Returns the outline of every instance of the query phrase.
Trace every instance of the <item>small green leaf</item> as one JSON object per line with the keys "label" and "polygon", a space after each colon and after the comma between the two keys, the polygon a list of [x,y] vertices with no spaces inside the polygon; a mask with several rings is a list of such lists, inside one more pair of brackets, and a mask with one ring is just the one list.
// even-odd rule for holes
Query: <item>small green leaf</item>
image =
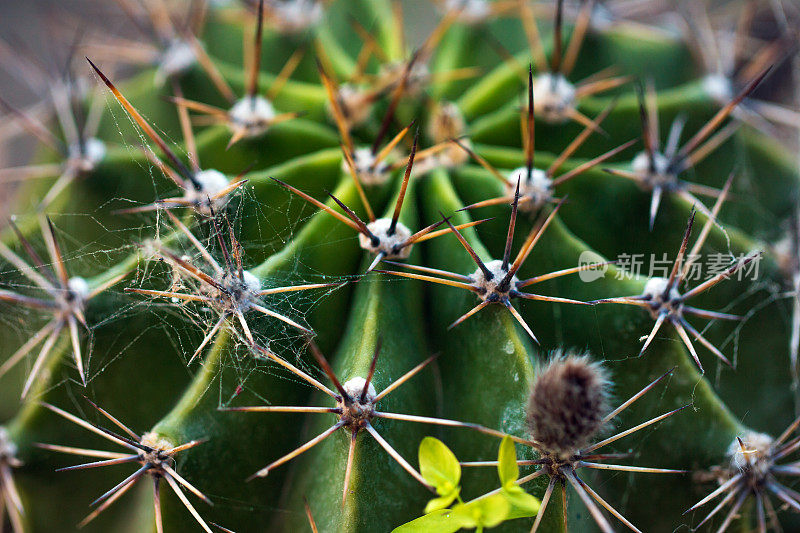
{"label": "small green leaf", "polygon": [[453,508],[454,519],[457,520],[461,517],[463,527],[473,528],[494,527],[503,522],[508,516],[511,507],[505,496],[501,494],[496,494],[485,498],[477,499],[465,504],[458,505]]}
{"label": "small green leaf", "polygon": [[391,533],[452,533],[457,531],[463,527],[475,527],[468,525],[472,522],[464,522],[472,519],[457,510],[464,506],[460,505],[455,509],[442,509],[423,516],[395,528]]}
{"label": "small green leaf", "polygon": [[517,518],[534,516],[539,512],[540,503],[538,499],[527,493],[515,483],[519,475],[515,446],[511,438],[507,436],[501,442],[498,454],[498,472],[501,483],[501,495],[505,497],[511,508],[506,518]]}
{"label": "small green leaf", "polygon": [[501,494],[505,497],[512,509],[510,510],[508,519],[515,518],[530,517],[538,514],[540,506],[540,500],[526,492],[520,487],[516,485],[502,488]]}
{"label": "small green leaf", "polygon": [[419,456],[420,472],[425,480],[436,488],[437,492],[440,496],[450,496],[454,491],[457,495],[461,473],[461,469],[458,460],[449,448],[436,438],[426,436],[422,441],[419,448]]}
{"label": "small green leaf", "polygon": [[443,495],[440,497],[432,499],[428,502],[424,510],[424,514],[429,514],[433,512],[441,510],[449,506],[457,497],[459,493],[458,487],[456,489],[447,494]]}
{"label": "small green leaf", "polygon": [[513,486],[519,475],[519,472],[517,464],[516,451],[514,444],[510,437],[506,436],[501,442],[498,455],[498,473],[502,488],[506,488],[510,486]]}

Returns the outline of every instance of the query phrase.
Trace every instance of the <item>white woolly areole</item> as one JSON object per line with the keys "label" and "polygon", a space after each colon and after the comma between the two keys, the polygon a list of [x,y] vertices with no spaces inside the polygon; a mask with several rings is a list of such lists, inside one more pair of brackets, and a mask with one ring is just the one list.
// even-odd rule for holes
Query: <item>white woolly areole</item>
{"label": "white woolly areole", "polygon": [[[445,142],[451,139],[456,138],[463,134],[466,129],[466,122],[460,108],[453,102],[444,101],[439,104],[429,123],[428,130],[429,135],[435,143]],[[459,141],[463,144],[468,143],[467,139]]]}
{"label": "white woolly areole", "polygon": [[467,24],[477,24],[485,21],[491,14],[491,8],[487,0],[445,0],[444,7],[444,12],[458,11],[458,15],[457,20],[462,23]]}
{"label": "white woolly areole", "polygon": [[190,68],[196,63],[197,59],[195,52],[191,45],[187,42],[181,39],[174,39],[168,45],[161,55],[156,77],[163,80],[184,72]]}
{"label": "white woolly areole", "polygon": [[12,459],[16,456],[18,449],[15,443],[11,440],[6,428],[0,425],[0,464],[6,459]]}
{"label": "white woolly areole", "polygon": [[[667,288],[669,282],[668,278],[658,277],[652,277],[646,283],[642,295],[655,300],[661,300]],[[668,296],[670,300],[675,299],[680,297],[680,293],[674,285],[670,291]]]}
{"label": "white woolly areole", "polygon": [[[647,152],[643,151],[637,154],[632,161],[631,164],[632,171],[637,174],[645,175],[650,173],[650,158]],[[654,152],[653,156],[654,170],[656,174],[663,175],[667,173],[669,162],[666,156],[659,152]]]}
{"label": "white woolly areole", "polygon": [[380,240],[380,244],[376,247],[369,237],[363,234],[359,233],[359,243],[362,248],[375,254],[384,253],[387,258],[404,259],[409,256],[412,246],[406,246],[402,248],[394,249],[405,242],[411,235],[411,231],[404,225],[398,221],[393,235],[387,234],[391,223],[391,218],[380,218],[367,224],[367,228]]}
{"label": "white woolly areole", "polygon": [[703,78],[702,83],[703,88],[708,95],[720,102],[727,102],[733,98],[733,87],[730,80],[721,74],[709,74]]}
{"label": "white woolly areole", "polygon": [[[185,191],[184,198],[200,205],[198,209],[201,213],[210,214],[208,203],[208,199],[212,198],[227,187],[230,183],[227,177],[222,173],[213,169],[198,171],[194,176],[196,181],[200,184],[200,190],[196,190],[192,185]],[[219,207],[225,205],[226,199],[225,197],[212,200],[214,207]]]}
{"label": "white woolly areole", "polygon": [[203,170],[195,174],[195,180],[201,184],[203,194],[209,196],[214,196],[226,188],[230,183],[227,177],[219,171],[212,169]]}
{"label": "white woolly areole", "polygon": [[107,152],[106,145],[102,140],[94,137],[85,140],[85,158],[95,164],[101,161],[105,156]]}
{"label": "white woolly areole", "polygon": [[290,0],[286,1],[268,0],[269,9],[273,12],[275,23],[282,32],[289,33],[293,33],[303,31],[309,27],[318,23],[321,19],[323,15],[323,7],[321,3],[315,0]]}
{"label": "white woolly areole", "polygon": [[466,162],[466,158],[461,158],[465,152],[456,146],[444,148],[438,152],[415,162],[412,172],[412,178],[423,176],[437,168],[452,168],[460,165]]}
{"label": "white woolly areole", "polygon": [[85,140],[82,148],[78,145],[73,145],[69,147],[69,160],[82,172],[89,172],[93,170],[97,164],[105,158],[107,151],[105,143],[100,139],[92,137]]}
{"label": "white woolly areole", "polygon": [[459,143],[468,149],[472,150],[472,142],[467,138],[460,138],[466,130],[466,124],[463,114],[458,106],[454,102],[442,101],[437,107],[428,125],[428,134],[435,143],[446,143],[441,150],[430,157],[424,158],[414,167],[415,175],[420,176],[438,167],[453,168],[467,163],[469,159],[469,153],[455,143],[448,142],[452,139],[459,139]]}
{"label": "white woolly areole", "polygon": [[69,279],[67,283],[67,286],[69,290],[75,297],[81,301],[85,301],[89,297],[90,289],[88,283],[84,278],[75,276]]}
{"label": "white woolly areole", "polygon": [[[504,278],[509,271],[502,269],[502,260],[494,260],[489,262],[485,263],[487,270],[493,274],[492,279],[487,279],[483,272],[479,267],[471,277],[473,286],[480,289],[484,289],[484,292],[480,296],[484,301],[493,294],[503,294],[497,290],[497,286]],[[515,288],[519,280],[516,276],[513,276],[509,285],[510,289]]]}
{"label": "white woolly areole", "polygon": [[774,441],[772,437],[768,434],[751,431],[741,437],[745,450],[743,453],[738,439],[734,439],[729,446],[728,451],[732,468],[739,470],[746,468],[750,468],[757,475],[766,475],[768,469],[772,466],[772,462],[769,458],[771,448]]}
{"label": "white woolly areole", "polygon": [[150,260],[156,259],[159,255],[159,251],[162,245],[161,241],[149,238],[142,240],[140,248],[140,252],[145,259]]}
{"label": "white woolly areole", "polygon": [[350,125],[357,125],[362,123],[367,120],[371,111],[372,107],[366,100],[364,90],[357,86],[349,83],[346,83],[339,86],[337,97],[346,119]]}
{"label": "white woolly areole", "polygon": [[517,184],[519,181],[520,189],[520,197],[528,198],[530,200],[519,204],[520,211],[530,211],[538,209],[547,202],[552,199],[552,180],[547,175],[545,171],[536,168],[532,169],[530,180],[528,178],[528,172],[527,167],[521,167],[512,171],[507,178],[506,188],[510,195],[514,196]]}
{"label": "white woolly areole", "polygon": [[[446,168],[456,167],[464,164],[469,161],[469,154],[461,148],[451,143],[440,151],[436,156],[429,158],[423,158],[421,167],[425,169],[425,162],[430,159],[435,163],[428,170],[435,168],[437,164]],[[468,139],[461,139],[459,142],[467,148],[472,149],[472,142]],[[422,175],[421,171],[418,175]]]}
{"label": "white woolly areole", "polygon": [[569,112],[575,108],[576,88],[562,74],[543,73],[535,78],[533,85],[534,105],[534,114],[549,123],[562,123],[569,120]]}
{"label": "white woolly areole", "polygon": [[772,244],[773,256],[776,260],[782,273],[788,280],[792,280],[792,285],[797,291],[800,287],[800,258],[794,252],[794,236],[787,234]]}
{"label": "white woolly areole", "polygon": [[591,27],[600,30],[608,30],[613,26],[617,18],[609,8],[600,2],[594,4],[591,15],[590,22]]}
{"label": "white woolly areole", "polygon": [[153,432],[148,432],[143,435],[141,440],[141,444],[160,451],[171,449],[175,447],[175,444],[168,439],[160,436]]}
{"label": "white woolly areole", "polygon": [[[375,157],[369,147],[361,147],[354,150],[353,157],[353,161],[357,175],[362,184],[370,186],[374,186],[383,185],[389,179],[389,165],[383,160],[375,164]],[[349,174],[350,171],[346,159],[342,159],[342,169]]]}
{"label": "white woolly areole", "polygon": [[787,256],[793,253],[794,244],[794,240],[791,235],[787,234],[772,244],[772,248],[775,256]]}
{"label": "white woolly areole", "polygon": [[233,129],[243,128],[245,132],[245,137],[252,137],[264,134],[277,114],[271,102],[262,96],[256,96],[254,97],[246,96],[235,103],[230,109],[228,113]]}
{"label": "white woolly areole", "polygon": [[224,292],[213,291],[216,296],[220,297],[219,303],[222,308],[230,308],[237,309],[241,311],[247,311],[255,301],[262,287],[261,281],[253,274],[247,270],[243,270],[241,280],[237,272],[227,272],[218,277],[217,281],[223,287]]}
{"label": "white woolly areole", "polygon": [[[417,61],[411,68],[406,82],[405,93],[410,96],[412,96],[421,91],[428,82],[431,75],[428,65],[423,61]],[[403,62],[394,62],[387,65],[382,68],[381,77],[385,85],[392,87],[400,83],[405,72],[407,63]]]}
{"label": "white woolly areole", "polygon": [[249,292],[256,293],[260,291],[262,286],[261,281],[253,274],[247,270],[243,270],[243,276],[244,284]]}
{"label": "white woolly areole", "polygon": [[420,90],[428,81],[431,75],[430,69],[427,63],[418,61],[414,63],[409,74],[408,83],[408,89],[412,91]]}
{"label": "white woolly areole", "polygon": [[[366,383],[366,379],[358,376],[352,378],[343,384],[343,388],[351,398],[359,398],[363,391]],[[368,403],[372,403],[377,395],[377,392],[372,383],[370,383],[367,389],[366,402]]]}

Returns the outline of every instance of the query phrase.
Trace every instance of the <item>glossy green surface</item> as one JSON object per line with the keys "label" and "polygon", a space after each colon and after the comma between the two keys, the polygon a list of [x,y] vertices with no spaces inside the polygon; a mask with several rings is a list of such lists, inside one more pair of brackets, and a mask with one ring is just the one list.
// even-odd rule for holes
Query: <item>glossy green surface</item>
{"label": "glossy green surface", "polygon": [[[556,350],[586,352],[607,363],[614,380],[614,406],[669,369],[675,372],[623,414],[613,428],[622,430],[683,405],[691,406],[666,421],[614,443],[609,451],[632,453],[626,464],[702,471],[722,461],[729,443],[746,427],[777,434],[791,422],[793,409],[788,353],[791,302],[782,297],[783,281],[768,244],[780,237],[799,188],[793,158],[770,139],[745,127],[685,178],[717,188],[735,170],[733,194],[703,251],[739,254],[764,248],[758,280],[726,280],[695,301],[698,307],[748,315],[741,324],[692,320],[738,366],[735,370],[718,363],[710,352],[698,347],[707,374],[702,375],[674,332],[665,326],[643,357],[636,357],[653,321],[641,308],[614,305],[582,306],[535,301],[514,302],[541,344],[534,343],[505,308],[494,304],[453,329],[447,327],[479,301],[466,290],[365,272],[373,257],[361,250],[352,229],[287,192],[269,178],[273,175],[325,202],[329,190],[361,216],[366,216],[350,176],[342,173],[337,131],[326,111],[326,98],[313,64],[314,37],[319,38],[341,81],[349,76],[361,43],[349,20],[353,16],[374,33],[392,60],[405,57],[387,1],[334,2],[321,27],[288,38],[269,31],[264,43],[263,85],[267,87],[296,47],[307,48],[300,68],[274,102],[279,111],[304,110],[307,115],[226,149],[230,133],[223,125],[197,129],[199,162],[233,177],[246,169],[248,182],[226,208],[244,252],[244,264],[267,286],[342,281],[348,285],[268,299],[269,307],[311,327],[340,380],[366,375],[376,343],[383,342],[373,383],[378,392],[434,353],[438,359],[379,403],[379,410],[477,423],[525,438],[526,400],[538,366]],[[202,437],[208,441],[178,457],[177,470],[215,502],[213,508],[190,496],[203,518],[237,531],[306,531],[305,497],[322,532],[388,531],[421,515],[433,494],[412,478],[364,430],[358,436],[349,493],[342,505],[342,488],[350,436],[344,429],[267,477],[245,481],[250,475],[336,423],[336,414],[230,413],[219,408],[250,405],[332,406],[333,400],[270,361],[255,360],[243,342],[226,328],[193,364],[186,363],[215,318],[209,311],[123,292],[124,287],[163,289],[171,282],[169,269],[148,258],[139,245],[159,234],[172,250],[198,256],[163,215],[119,215],[113,211],[181,193],[141,154],[139,135],[110,94],[101,132],[110,153],[94,172],[76,181],[49,209],[71,273],[87,277],[93,287],[114,272],[131,271],[124,281],[89,304],[84,343],[89,384],[81,387],[66,334],[62,336],[27,403],[18,396],[32,359],[0,379],[0,420],[9,427],[26,466],[16,471],[31,531],[72,531],[96,497],[132,472],[132,466],[55,473],[78,459],[37,449],[36,442],[117,450],[110,444],[40,407],[44,400],[104,426],[106,422],[81,396],[87,396],[140,433],[151,430],[177,444]],[[632,183],[595,168],[556,189],[557,196],[569,198],[520,271],[521,279],[578,265],[580,253],[590,250],[608,258],[645,252],[674,259],[692,206],[677,198],[665,198],[652,232],[646,222],[651,197]],[[476,151],[504,172],[523,164],[518,111],[525,85],[514,68],[501,62],[482,36],[487,30],[525,65],[529,60],[519,21],[504,17],[483,27],[452,26],[430,62],[435,73],[476,64],[483,72],[475,79],[433,85],[426,95],[455,101],[464,113]],[[718,109],[697,81],[698,69],[684,45],[660,36],[612,30],[589,35],[574,72],[576,81],[612,64],[623,74],[656,75],[663,136],[676,115],[687,115],[686,139]],[[502,256],[510,210],[506,205],[464,212],[462,206],[502,194],[502,186],[484,169],[472,162],[455,169],[440,169],[412,178],[400,220],[413,231],[451,215],[453,224],[490,217],[490,221],[462,232],[484,261]],[[585,478],[597,491],[643,531],[673,531],[698,520],[680,514],[714,487],[695,485],[692,476],[600,473]],[[497,458],[499,439],[465,429],[381,419],[373,426],[415,469],[421,439],[435,435],[464,462]],[[645,281],[610,267],[603,278],[588,283],[573,274],[529,288],[536,293],[585,301],[641,293]],[[626,85],[603,127],[608,136],[593,135],[563,167],[562,172],[640,135],[638,110],[631,85]],[[176,114],[164,88],[153,89],[153,72],[147,70],[119,87],[184,157]],[[299,332],[269,317],[253,317],[255,339],[332,388],[306,348]],[[151,489],[147,481],[83,531],[141,531],[153,528]],[[202,37],[234,90],[241,91],[241,26],[213,15]],[[471,275],[477,266],[451,234],[414,246],[409,263]],[[3,303],[0,361],[7,359],[43,322],[44,316]],[[23,232],[43,251],[35,209],[52,179],[24,185],[15,206]],[[546,167],[580,130],[579,126],[536,125],[537,167]],[[499,486],[496,468],[462,469],[460,494],[466,502]],[[197,531],[199,526],[166,487],[161,491],[166,532]],[[180,80],[187,97],[217,105],[225,103],[197,68]],[[376,213],[390,216],[402,175],[396,172],[387,185],[366,191]],[[185,212],[180,215],[220,261],[222,257],[208,221]],[[569,509],[570,530],[592,531],[591,517],[572,494]],[[556,490],[539,532],[563,531],[560,496]],[[424,126],[430,109],[424,96],[403,103],[398,123],[416,116]],[[36,293],[11,265],[2,264],[1,288]],[[581,100],[578,109],[593,118],[612,101],[609,95]],[[380,124],[380,111],[353,135],[368,144]],[[522,214],[517,222],[514,254],[532,226],[531,218]],[[641,146],[640,142],[607,164],[624,170]],[[532,517],[502,523],[497,531],[529,531]],[[540,499],[548,481],[541,478],[523,487]],[[2,240],[20,252],[14,234],[4,230]],[[517,444],[519,459],[533,457],[531,450]],[[698,214],[694,236],[706,219]],[[546,39],[550,21],[540,21]]]}

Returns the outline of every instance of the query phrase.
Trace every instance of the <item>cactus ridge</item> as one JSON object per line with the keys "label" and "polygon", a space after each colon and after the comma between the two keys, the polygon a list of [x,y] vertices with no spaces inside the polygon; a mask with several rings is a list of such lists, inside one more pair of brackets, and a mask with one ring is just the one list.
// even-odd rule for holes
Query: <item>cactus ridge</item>
{"label": "cactus ridge", "polygon": [[[0,68],[44,94],[44,105],[22,109],[0,98],[11,129],[0,125],[0,143],[23,133],[39,146],[30,164],[0,169],[0,184],[14,183],[14,213],[0,230],[0,321],[0,531],[273,531],[450,531],[496,527],[501,531],[658,531],[690,525],[723,531],[793,530],[799,519],[797,418],[800,332],[797,162],[778,139],[800,124],[798,111],[764,98],[765,87],[779,87],[797,46],[796,10],[779,2],[748,2],[716,11],[694,2],[679,9],[667,2],[448,0],[434,2],[441,15],[415,49],[406,42],[410,6],[389,0],[259,0],[192,2],[118,0],[116,7],[143,39],[81,38],[57,74],[0,40]],[[767,19],[778,36],[764,41],[755,26]]]}

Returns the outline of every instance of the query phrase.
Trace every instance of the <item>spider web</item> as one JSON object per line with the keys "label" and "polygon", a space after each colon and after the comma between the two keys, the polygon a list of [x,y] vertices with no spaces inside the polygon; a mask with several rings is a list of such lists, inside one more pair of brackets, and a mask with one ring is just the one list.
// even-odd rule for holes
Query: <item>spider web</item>
{"label": "spider web", "polygon": [[[99,328],[114,328],[133,316],[144,313],[156,318],[156,323],[150,327],[159,331],[170,345],[170,355],[177,355],[182,364],[186,364],[202,338],[219,317],[218,313],[207,306],[155,300],[137,296],[126,296],[117,309],[100,320],[90,324],[85,344],[89,383],[101,376],[121,358],[131,356],[128,349],[148,331],[143,331],[111,352],[103,353],[95,347],[93,332]],[[274,253],[293,239],[311,216],[289,221],[287,205],[272,205],[260,202],[246,185],[231,203],[229,214],[232,221],[255,221],[259,237],[243,243],[246,269],[257,265],[246,257],[261,254],[266,250]],[[83,242],[78,237],[62,232],[58,234],[66,253],[67,268],[74,266],[96,273],[110,267],[122,255],[133,252],[135,246],[164,234],[172,225],[160,214],[130,218],[139,224],[139,244],[121,244],[115,248],[96,248],[94,242]],[[247,386],[252,374],[268,374],[306,386],[302,380],[269,362],[256,362],[240,334],[233,334],[217,375],[232,369],[239,385],[269,404],[270,398]],[[250,312],[254,336],[259,343],[318,378],[322,374],[298,356],[297,343],[301,336],[297,330],[271,317],[257,317]],[[335,290],[322,289],[271,296],[267,307],[302,323],[317,306]],[[292,284],[328,282],[335,280],[295,256],[282,270],[266,280],[265,287]],[[112,291],[120,294],[122,286],[147,287],[153,285],[167,289],[173,280],[170,269],[159,266],[158,262],[141,260],[131,275]],[[30,331],[29,323],[35,321],[39,314],[35,311],[0,312],[0,323],[13,331],[23,342]],[[190,227],[218,261],[223,264],[219,248],[208,224],[194,224]],[[13,269],[0,271],[5,285],[25,293],[36,290]],[[231,399],[229,385],[220,378],[211,381],[205,394],[217,394],[219,405],[227,405]],[[755,307],[719,348],[733,347],[733,362],[738,359],[741,328],[759,310]],[[151,179],[155,199],[165,180],[154,166],[141,164]],[[79,394],[81,387],[75,379],[74,368],[70,369],[61,380],[53,380],[52,387],[68,386]],[[202,258],[197,251],[183,241],[182,246],[168,246],[197,265]],[[635,441],[635,450],[643,449],[650,438],[658,438],[655,428],[643,431]],[[648,398],[649,408],[654,412],[663,406],[667,386],[659,394]],[[113,117],[122,138],[124,129],[119,125],[119,110],[113,100],[107,102],[108,117]],[[286,214],[286,225],[277,227],[263,223],[275,214]],[[61,213],[58,217],[87,217],[100,226],[102,222],[91,213]],[[773,292],[775,300],[783,295],[764,281],[749,290],[755,292],[765,288]],[[636,488],[632,481],[623,494],[620,508],[624,509],[626,501]],[[117,197],[98,207],[102,209],[132,199]],[[723,365],[716,363],[714,382],[719,385]],[[215,499],[234,506],[239,502],[216,495]],[[123,141],[132,154],[139,149],[135,143]],[[727,306],[724,311],[749,297],[749,292]],[[192,292],[192,284],[182,279],[182,287]],[[172,147],[180,145],[161,131]],[[196,366],[186,371],[193,374],[198,370]],[[140,144],[147,140],[139,133]],[[727,253],[733,254],[729,240]],[[288,203],[299,201],[290,196]]]}
{"label": "spider web", "polygon": [[[124,324],[132,317],[145,313],[155,319],[148,329],[159,329],[172,353],[186,365],[204,336],[219,318],[219,312],[208,306],[122,293],[124,286],[198,293],[198,285],[168,269],[156,257],[154,244],[176,230],[161,211],[126,217],[131,222],[119,230],[104,227],[101,219],[92,213],[62,212],[54,219],[57,237],[63,248],[66,267],[71,275],[79,271],[88,277],[98,275],[141,248],[144,256],[122,282],[111,289],[118,305],[103,317],[90,322],[85,337],[85,359],[88,383],[110,370],[121,357],[130,357],[129,348],[149,331],[140,331],[131,340]],[[251,256],[265,258],[278,252],[293,239],[312,215],[289,219],[293,198],[276,205],[263,204],[253,193],[251,186],[245,185],[229,201],[224,211],[236,235],[244,222],[256,229],[257,236],[241,242],[244,269],[252,269],[260,263]],[[303,361],[298,355],[298,341],[302,339],[300,331],[274,318],[251,311],[246,315],[256,342],[313,375],[320,376],[322,372]],[[248,378],[254,373],[265,373],[308,385],[272,362],[256,361],[233,318],[230,326],[222,326],[231,332],[229,344],[217,374],[233,369],[240,388],[247,388]],[[123,146],[142,169],[140,178],[149,177],[155,199],[160,197],[165,179],[158,168],[135,157],[148,142],[131,118],[117,106],[117,102],[106,93],[106,120],[112,120]],[[307,316],[326,298],[338,288],[271,294],[260,299],[264,306],[299,323],[307,325]],[[263,289],[311,283],[329,283],[347,280],[331,276],[308,264],[297,253],[262,281]],[[12,331],[22,344],[31,333],[30,324],[38,321],[41,312],[3,305],[9,312],[0,313],[0,323]],[[119,247],[108,247],[108,235],[100,242],[87,241],[58,229],[59,222],[71,218],[83,218],[82,224],[92,224],[108,234],[120,233]],[[196,216],[184,222],[221,266],[225,264],[212,224]],[[26,279],[10,264],[1,271],[4,288],[34,295],[41,290]],[[183,237],[179,243],[172,242],[166,247],[211,275],[200,253]],[[98,328],[113,330],[119,327],[119,342],[104,340],[104,344],[117,345],[113,351],[105,352],[94,343],[94,333]],[[118,195],[97,206],[98,214],[135,201]],[[179,142],[158,126],[158,119],[152,123],[174,151],[186,156]],[[227,392],[231,386],[216,378],[208,387],[216,387],[221,405],[228,403]],[[225,219],[218,217],[219,230],[224,240],[229,241]],[[72,377],[53,381],[52,388],[72,382],[80,385]],[[125,138],[125,131],[136,131],[138,143]],[[30,354],[21,365],[29,372],[33,358]],[[203,360],[214,345],[212,341],[198,358]],[[54,268],[44,255],[47,268]],[[137,237],[130,240],[131,227]],[[125,120],[132,127],[122,127]],[[41,251],[34,238],[34,246]]]}

